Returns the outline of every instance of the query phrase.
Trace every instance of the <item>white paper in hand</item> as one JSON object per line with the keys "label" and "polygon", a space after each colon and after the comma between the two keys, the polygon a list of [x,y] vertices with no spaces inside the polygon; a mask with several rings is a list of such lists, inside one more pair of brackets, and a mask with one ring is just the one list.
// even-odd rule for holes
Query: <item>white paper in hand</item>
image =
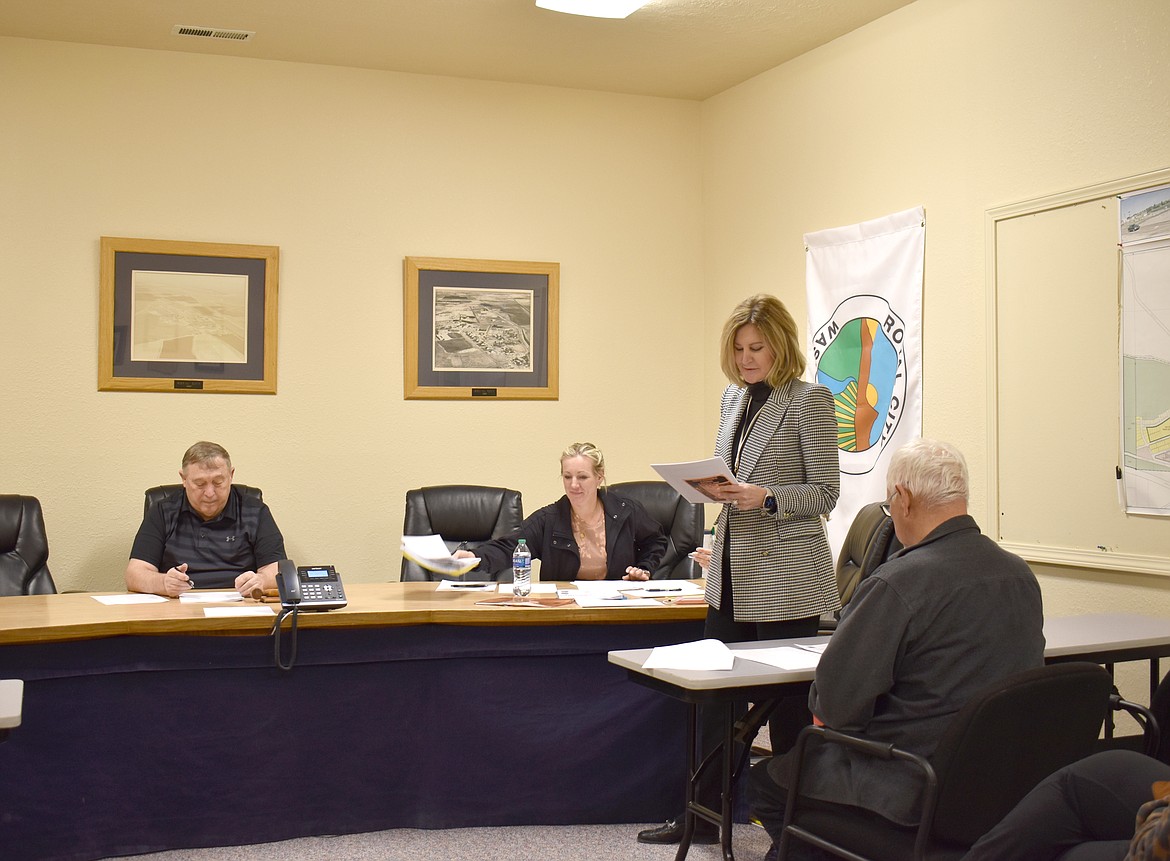
{"label": "white paper in hand", "polygon": [[463,575],[476,567],[480,560],[475,557],[460,559],[454,558],[447,548],[440,535],[430,535],[428,536],[403,536],[401,548],[403,555],[425,569],[433,572],[455,576]]}

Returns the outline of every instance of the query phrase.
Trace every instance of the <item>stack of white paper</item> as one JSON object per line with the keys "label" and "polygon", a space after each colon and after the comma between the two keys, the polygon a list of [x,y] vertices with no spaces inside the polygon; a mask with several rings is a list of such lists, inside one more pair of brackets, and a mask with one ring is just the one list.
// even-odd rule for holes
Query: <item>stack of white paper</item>
{"label": "stack of white paper", "polygon": [[712,639],[654,648],[643,665],[643,669],[712,670],[732,670],[735,656],[722,641]]}

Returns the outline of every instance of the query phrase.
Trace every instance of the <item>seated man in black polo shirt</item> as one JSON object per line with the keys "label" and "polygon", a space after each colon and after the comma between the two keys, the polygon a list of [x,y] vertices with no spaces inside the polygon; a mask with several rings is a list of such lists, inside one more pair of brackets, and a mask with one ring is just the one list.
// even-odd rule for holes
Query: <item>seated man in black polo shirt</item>
{"label": "seated man in black polo shirt", "polygon": [[234,470],[227,450],[212,442],[198,442],[185,452],[180,473],[183,489],[154,504],[137,532],[124,578],[128,590],[174,597],[193,588],[234,588],[246,596],[255,591],[274,588],[278,561],[286,558],[283,538],[266,504],[231,487]]}

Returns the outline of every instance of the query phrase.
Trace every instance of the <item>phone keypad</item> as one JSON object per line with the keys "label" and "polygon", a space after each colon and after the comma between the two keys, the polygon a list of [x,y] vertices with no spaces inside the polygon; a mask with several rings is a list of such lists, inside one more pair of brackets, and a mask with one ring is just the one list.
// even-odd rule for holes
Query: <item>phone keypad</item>
{"label": "phone keypad", "polygon": [[345,600],[345,596],[339,584],[329,583],[302,583],[302,600],[306,602],[329,600]]}

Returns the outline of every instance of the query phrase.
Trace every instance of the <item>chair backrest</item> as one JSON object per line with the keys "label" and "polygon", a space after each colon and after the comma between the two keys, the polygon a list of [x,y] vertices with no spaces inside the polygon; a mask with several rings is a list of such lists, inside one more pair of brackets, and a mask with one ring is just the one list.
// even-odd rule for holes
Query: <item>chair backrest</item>
{"label": "chair backrest", "polygon": [[949,726],[931,760],[940,781],[932,837],[969,846],[1006,815],[1041,779],[1094,751],[1099,732],[1110,709],[1112,681],[1107,670],[1095,664],[1076,662],[1053,664],[1015,674],[984,690],[961,710]]}
{"label": "chair backrest", "polygon": [[[452,552],[462,544],[473,553],[477,546],[493,539],[508,536],[518,531],[523,521],[522,498],[520,491],[497,487],[470,485],[444,485],[415,489],[407,491],[403,535],[441,535]],[[401,575],[403,581],[459,579],[427,571],[404,557]],[[504,572],[495,579],[508,579],[511,572]]]}
{"label": "chair backrest", "polygon": [[1164,763],[1170,764],[1170,672],[1162,679],[1153,693],[1150,703],[1150,710],[1159,729],[1159,743],[1154,756]]}
{"label": "chair backrest", "polygon": [[702,569],[688,555],[697,547],[702,546],[705,513],[702,505],[688,502],[665,481],[631,481],[611,485],[609,490],[639,502],[650,516],[659,523],[667,539],[667,549],[657,569],[652,574],[652,579],[694,579],[702,576]]}
{"label": "chair backrest", "polygon": [[[155,503],[169,496],[182,488],[182,484],[167,484],[149,488],[145,491],[144,508],[144,518]],[[233,487],[241,491],[244,495],[254,497],[262,501],[262,491],[258,488],[246,485],[233,483]]]}
{"label": "chair backrest", "polygon": [[53,594],[57,591],[47,564],[49,549],[41,505],[35,496],[0,494],[0,596],[40,594]]}
{"label": "chair backrest", "polygon": [[843,606],[848,603],[860,582],[902,546],[894,534],[892,519],[882,512],[880,502],[871,502],[861,507],[848,530],[837,560],[836,572],[840,598]]}

